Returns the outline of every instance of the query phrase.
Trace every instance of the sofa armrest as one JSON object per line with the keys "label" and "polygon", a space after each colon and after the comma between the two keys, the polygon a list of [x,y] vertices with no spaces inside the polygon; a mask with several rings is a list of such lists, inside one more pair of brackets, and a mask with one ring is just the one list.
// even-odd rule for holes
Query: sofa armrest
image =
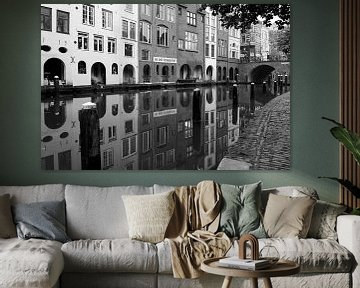
{"label": "sofa armrest", "polygon": [[353,286],[351,287],[360,287],[360,216],[352,215],[342,215],[337,217],[337,231],[339,244],[347,248],[354,256],[356,263],[352,274]]}

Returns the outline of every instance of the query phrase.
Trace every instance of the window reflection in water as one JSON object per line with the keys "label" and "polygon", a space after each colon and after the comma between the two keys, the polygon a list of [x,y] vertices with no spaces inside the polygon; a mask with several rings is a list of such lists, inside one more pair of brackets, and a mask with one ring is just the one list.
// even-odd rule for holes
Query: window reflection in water
{"label": "window reflection in water", "polygon": [[[156,90],[104,95],[100,94],[71,98],[60,98],[59,102],[45,101],[41,103],[42,115],[41,139],[47,139],[41,142],[42,169],[56,169],[79,170],[83,169],[81,162],[83,150],[80,146],[81,135],[79,117],[79,112],[82,108],[82,104],[89,102],[95,103],[99,122],[98,140],[100,145],[101,169],[138,170],[167,170],[180,169],[184,170],[215,169],[221,160],[227,153],[229,146],[234,145],[247,125],[255,110],[261,108],[271,97],[263,95],[250,100],[250,90],[244,85],[239,85],[236,90],[231,86],[216,86],[174,90]],[[257,95],[262,92],[262,87],[258,88]]]}

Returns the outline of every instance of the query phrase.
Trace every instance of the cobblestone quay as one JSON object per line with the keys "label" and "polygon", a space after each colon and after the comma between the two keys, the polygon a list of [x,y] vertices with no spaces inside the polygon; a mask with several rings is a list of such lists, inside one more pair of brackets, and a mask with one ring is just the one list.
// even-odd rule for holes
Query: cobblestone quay
{"label": "cobblestone quay", "polygon": [[290,91],[274,98],[261,109],[255,112],[255,116],[251,119],[246,127],[240,132],[240,136],[236,144],[229,147],[228,154],[221,162],[218,168],[220,170],[244,169],[257,170],[284,170],[290,168]]}

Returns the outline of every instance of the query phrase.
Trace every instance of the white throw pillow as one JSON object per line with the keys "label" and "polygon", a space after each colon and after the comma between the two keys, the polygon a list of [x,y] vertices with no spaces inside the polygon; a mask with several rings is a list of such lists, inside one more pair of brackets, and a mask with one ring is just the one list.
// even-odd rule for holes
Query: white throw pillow
{"label": "white throw pillow", "polygon": [[173,196],[174,191],[152,195],[126,195],[122,196],[126,212],[129,229],[129,238],[154,243],[161,242],[164,238],[167,227],[174,211],[175,203]]}

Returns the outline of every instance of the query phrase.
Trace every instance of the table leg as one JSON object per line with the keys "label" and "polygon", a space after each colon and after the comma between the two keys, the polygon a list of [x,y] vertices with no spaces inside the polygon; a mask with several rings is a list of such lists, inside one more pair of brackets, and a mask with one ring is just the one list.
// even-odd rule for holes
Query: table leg
{"label": "table leg", "polygon": [[222,286],[222,288],[230,288],[231,280],[232,282],[232,277],[230,276],[225,276]]}
{"label": "table leg", "polygon": [[252,283],[252,287],[254,288],[258,288],[258,279],[256,278],[251,278]]}
{"label": "table leg", "polygon": [[265,288],[273,288],[270,278],[266,277],[267,278],[263,278],[265,286]]}

